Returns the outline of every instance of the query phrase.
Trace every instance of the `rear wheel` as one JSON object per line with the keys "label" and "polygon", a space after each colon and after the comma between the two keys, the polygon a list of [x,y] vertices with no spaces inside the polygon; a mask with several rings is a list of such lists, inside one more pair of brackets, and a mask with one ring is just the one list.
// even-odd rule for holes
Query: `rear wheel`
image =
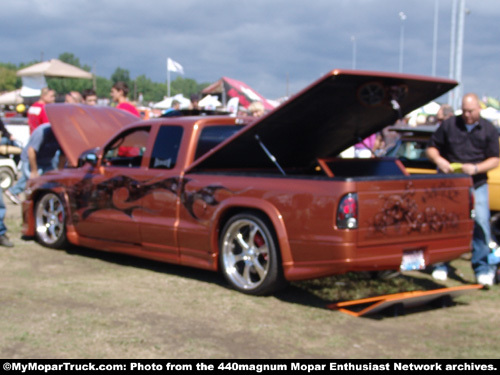
{"label": "rear wheel", "polygon": [[60,197],[54,193],[46,193],[36,202],[35,210],[36,238],[42,245],[53,248],[62,248],[67,244],[66,229],[66,216],[63,203]]}
{"label": "rear wheel", "polygon": [[220,264],[223,275],[233,288],[246,294],[259,295],[270,294],[281,288],[285,283],[282,274],[281,264],[278,247],[272,228],[262,216],[251,213],[242,213],[232,217],[223,228],[220,240]]}
{"label": "rear wheel", "polygon": [[11,187],[15,180],[15,176],[14,171],[10,168],[5,166],[1,166],[3,167],[0,167],[0,187],[4,190],[5,190]]}

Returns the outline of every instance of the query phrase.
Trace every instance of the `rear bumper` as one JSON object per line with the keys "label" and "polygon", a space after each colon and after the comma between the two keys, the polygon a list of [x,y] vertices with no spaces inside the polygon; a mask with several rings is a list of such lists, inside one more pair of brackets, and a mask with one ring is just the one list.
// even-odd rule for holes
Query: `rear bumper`
{"label": "rear bumper", "polygon": [[[347,272],[393,270],[399,270],[401,265],[404,251],[423,250],[426,266],[440,262],[450,261],[465,253],[470,251],[472,234],[460,236],[443,237],[426,241],[406,241],[406,242],[359,247],[352,243],[336,245],[314,244],[302,244],[308,248],[307,255],[315,254],[318,260],[300,260],[300,255],[304,251],[298,251],[299,259],[295,258],[293,263],[284,264],[284,274],[286,279],[290,281],[330,276]],[[292,249],[297,247],[293,245]]]}

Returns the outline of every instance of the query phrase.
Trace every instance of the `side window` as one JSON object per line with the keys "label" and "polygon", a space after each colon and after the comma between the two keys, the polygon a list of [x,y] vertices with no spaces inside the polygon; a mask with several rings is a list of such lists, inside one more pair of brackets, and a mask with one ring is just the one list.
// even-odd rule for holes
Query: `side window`
{"label": "side window", "polygon": [[151,157],[150,168],[163,169],[171,169],[175,167],[183,133],[183,128],[179,126],[160,126]]}
{"label": "side window", "polygon": [[202,131],[199,138],[197,148],[195,154],[195,160],[197,159],[240,130],[244,127],[241,125],[235,125],[227,126],[217,125],[213,126],[205,127]]}
{"label": "side window", "polygon": [[116,166],[136,168],[141,166],[143,154],[144,154],[149,136],[150,128],[140,128],[129,131],[118,136],[111,144],[107,146],[104,152],[103,165],[110,166]]}

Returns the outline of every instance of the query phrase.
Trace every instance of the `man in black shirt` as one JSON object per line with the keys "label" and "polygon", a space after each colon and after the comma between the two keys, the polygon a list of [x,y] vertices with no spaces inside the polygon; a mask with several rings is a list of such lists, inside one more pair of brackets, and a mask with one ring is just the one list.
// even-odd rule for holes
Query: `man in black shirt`
{"label": "man in black shirt", "polygon": [[[432,136],[427,151],[428,156],[437,166],[441,173],[453,173],[456,169],[454,163],[461,163],[461,172],[472,176],[474,185],[475,205],[475,211],[476,215],[474,228],[472,256],[471,262],[476,276],[477,282],[486,286],[492,285],[494,280],[494,268],[488,264],[487,258],[490,251],[489,245],[490,237],[490,226],[489,221],[490,217],[487,178],[487,172],[499,166],[499,137],[498,132],[490,122],[480,117],[481,106],[476,94],[468,94],[463,97],[462,106],[462,115],[452,117],[444,121]],[[447,268],[439,264],[433,272],[434,277],[441,280],[445,280],[447,276]]]}

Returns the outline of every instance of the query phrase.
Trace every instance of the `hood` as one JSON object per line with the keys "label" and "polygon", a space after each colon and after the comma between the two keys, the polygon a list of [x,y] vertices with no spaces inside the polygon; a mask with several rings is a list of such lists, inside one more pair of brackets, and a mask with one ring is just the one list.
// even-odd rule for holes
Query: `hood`
{"label": "hood", "polygon": [[318,158],[332,157],[370,135],[392,124],[413,110],[442,95],[457,85],[455,81],[430,77],[386,73],[343,70],[333,70],[277,108],[242,130],[199,159],[190,167],[189,171],[198,171],[208,169],[235,169],[249,168],[254,169],[274,167],[270,157],[263,148],[268,150],[283,169],[309,167],[315,163]]}
{"label": "hood", "polygon": [[47,104],[45,108],[54,133],[70,165],[74,167],[77,166],[79,156],[85,151],[89,149],[101,146],[112,136],[119,130],[125,126],[140,120],[139,118],[125,111],[107,107],[82,105],[76,104]]}

